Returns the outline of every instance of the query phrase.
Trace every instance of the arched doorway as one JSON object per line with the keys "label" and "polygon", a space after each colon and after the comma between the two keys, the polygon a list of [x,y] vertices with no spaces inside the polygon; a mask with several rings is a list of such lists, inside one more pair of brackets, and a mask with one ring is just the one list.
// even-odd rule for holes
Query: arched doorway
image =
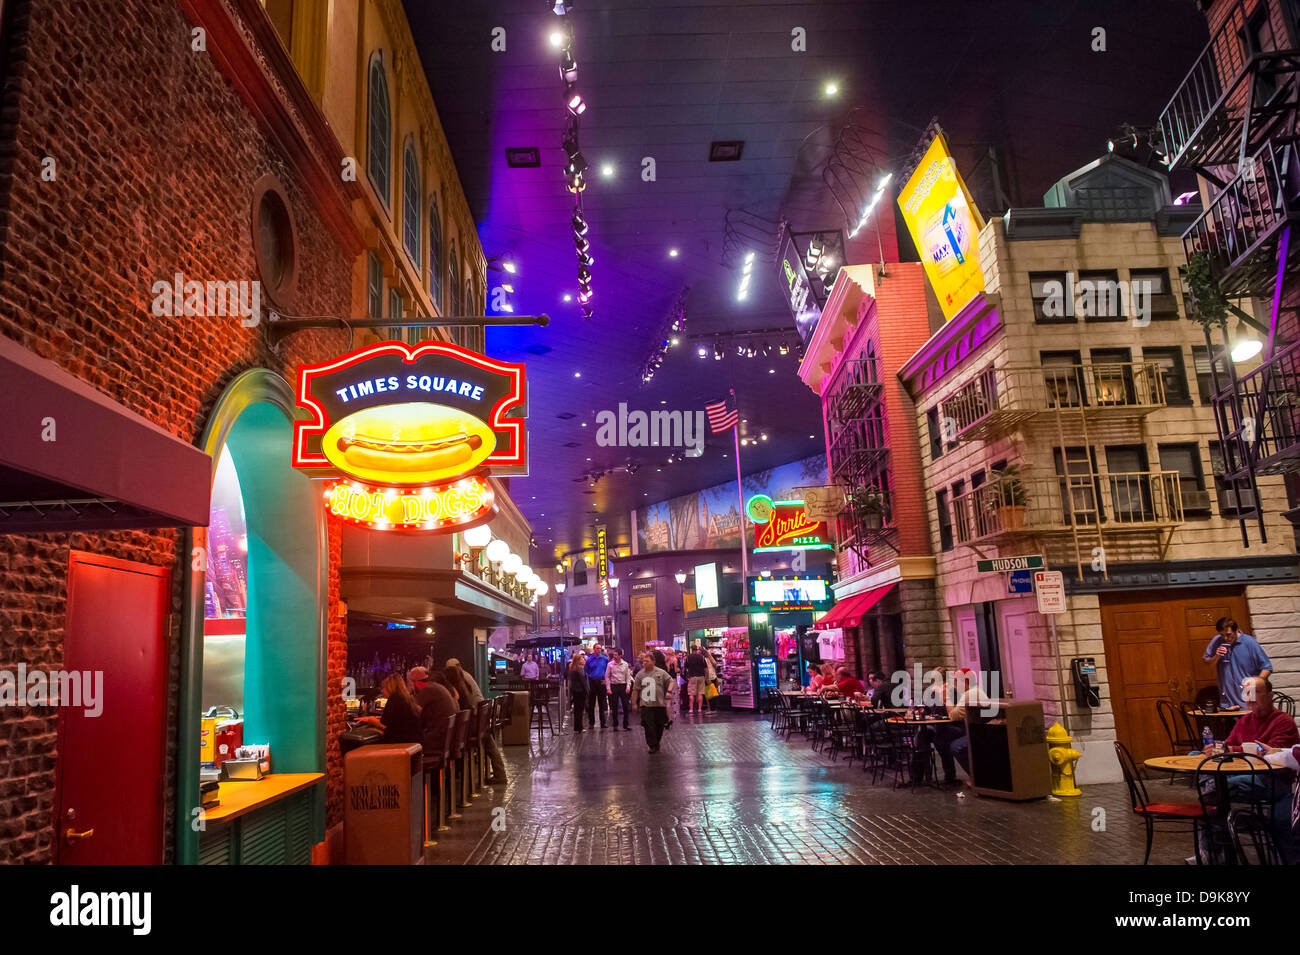
{"label": "arched doorway", "polygon": [[[178,759],[177,860],[187,865],[219,854],[210,820],[220,812],[198,813],[203,711],[214,700],[228,696],[242,722],[244,744],[270,744],[273,774],[324,774],[328,603],[328,535],[321,495],[309,478],[289,465],[295,401],[288,381],[267,369],[252,369],[232,381],[216,404],[200,444],[213,459],[211,523],[207,531],[189,532],[179,725],[181,734]],[[323,838],[324,785],[312,787],[307,837],[313,844]],[[222,783],[222,793],[247,797],[251,783]]]}

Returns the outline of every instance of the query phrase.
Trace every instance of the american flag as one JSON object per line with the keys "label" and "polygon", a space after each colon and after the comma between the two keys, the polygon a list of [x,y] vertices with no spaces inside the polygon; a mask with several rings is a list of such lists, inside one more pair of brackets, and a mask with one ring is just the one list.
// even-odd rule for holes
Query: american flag
{"label": "american flag", "polygon": [[739,415],[733,394],[721,401],[707,404],[705,407],[712,433],[718,434],[736,427],[739,422]]}

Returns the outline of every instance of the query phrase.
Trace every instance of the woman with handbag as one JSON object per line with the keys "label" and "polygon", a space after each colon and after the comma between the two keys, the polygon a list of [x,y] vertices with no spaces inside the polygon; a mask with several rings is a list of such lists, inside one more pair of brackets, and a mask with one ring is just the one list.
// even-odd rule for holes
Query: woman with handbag
{"label": "woman with handbag", "polygon": [[575,653],[570,662],[567,674],[568,689],[573,710],[573,725],[575,733],[582,733],[583,729],[582,720],[590,688],[590,684],[585,667],[586,659],[585,654]]}

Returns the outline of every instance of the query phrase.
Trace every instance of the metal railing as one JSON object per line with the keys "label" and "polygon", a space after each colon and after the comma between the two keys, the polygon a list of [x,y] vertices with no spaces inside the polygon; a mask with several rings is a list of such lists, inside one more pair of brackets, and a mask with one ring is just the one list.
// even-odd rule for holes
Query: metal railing
{"label": "metal railing", "polygon": [[939,402],[940,437],[945,443],[986,437],[1036,415],[1058,411],[1129,411],[1142,414],[1166,406],[1164,380],[1159,362],[1143,361],[1122,363],[1084,363],[1068,365],[990,366]]}
{"label": "metal railing", "polygon": [[1104,532],[1150,530],[1174,525],[1184,521],[1179,471],[1143,471],[1139,472],[1084,473],[1035,478],[1023,477],[997,477],[952,499],[950,509],[953,538],[958,543],[976,543],[1005,535],[1068,532],[1078,528]]}
{"label": "metal railing", "polygon": [[872,401],[880,396],[882,389],[874,359],[864,358],[846,361],[835,386],[827,401],[828,417],[837,422],[847,422],[861,416]]}
{"label": "metal railing", "polygon": [[1246,39],[1247,10],[1245,0],[1238,0],[1230,9],[1226,17],[1203,50],[1162,112],[1158,123],[1171,169],[1176,168],[1213,114],[1224,106],[1225,90],[1232,90],[1231,100],[1235,103],[1239,93],[1243,110],[1246,97],[1245,88],[1235,86],[1250,61],[1252,53]]}
{"label": "metal railing", "polygon": [[[1240,402],[1240,424],[1239,429],[1223,437],[1223,451],[1228,478],[1237,478],[1249,473],[1247,457],[1253,457],[1255,473],[1275,473],[1300,470],[1300,340],[1290,345],[1254,370],[1238,379],[1237,396]],[[1236,420],[1231,389],[1213,398],[1217,418],[1223,422]]]}
{"label": "metal railing", "polygon": [[1226,185],[1185,235],[1183,239],[1186,255],[1190,258],[1199,253],[1206,254],[1213,272],[1226,294],[1272,294],[1272,280],[1276,264],[1270,251],[1263,273],[1266,288],[1252,288],[1250,271],[1234,282],[1234,274],[1254,252],[1269,245],[1268,241],[1291,216],[1283,173],[1285,156],[1293,149],[1290,144],[1279,146],[1266,142],[1244,165],[1240,173]]}

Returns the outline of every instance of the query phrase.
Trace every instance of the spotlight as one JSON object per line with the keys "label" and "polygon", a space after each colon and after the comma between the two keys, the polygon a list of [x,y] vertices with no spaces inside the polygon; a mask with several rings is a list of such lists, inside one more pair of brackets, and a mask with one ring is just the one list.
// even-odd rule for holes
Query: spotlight
{"label": "spotlight", "polygon": [[590,320],[593,315],[593,309],[589,306],[584,305],[582,309],[583,315],[585,319]]}
{"label": "spotlight", "polygon": [[564,44],[564,34],[558,30],[553,32],[549,35],[549,39],[551,46],[558,49]]}
{"label": "spotlight", "polygon": [[677,258],[679,254],[679,250],[675,248],[670,248],[668,253],[669,257]]}
{"label": "spotlight", "polygon": [[502,266],[507,273],[512,274],[517,274],[517,267],[511,260],[507,260],[502,263]]}
{"label": "spotlight", "polygon": [[584,253],[589,249],[589,241],[581,234],[577,234],[574,238],[574,244],[579,254]]}
{"label": "spotlight", "polygon": [[572,0],[567,1],[565,0],[554,0],[552,8],[553,13],[558,16],[563,16],[572,9],[573,5]]}
{"label": "spotlight", "polygon": [[724,352],[720,344],[715,343],[714,348],[714,358],[717,362],[723,360],[724,356]]}
{"label": "spotlight", "polygon": [[563,302],[568,302],[572,301],[572,295],[566,292],[562,297]]}
{"label": "spotlight", "polygon": [[778,347],[778,353],[783,356],[788,355],[789,353],[789,345],[785,342],[781,342]]}
{"label": "spotlight", "polygon": [[825,83],[824,92],[826,96],[831,97],[838,95],[839,89],[838,84],[833,81]]}
{"label": "spotlight", "polygon": [[577,75],[577,63],[570,52],[566,50],[563,54],[560,68],[560,74],[566,86],[570,86],[576,83]]}
{"label": "spotlight", "polygon": [[573,115],[578,116],[585,112],[586,105],[581,95],[575,92],[567,102],[567,107]]}
{"label": "spotlight", "polygon": [[697,353],[700,358],[705,358],[707,355],[707,350],[705,346],[698,346]]}
{"label": "spotlight", "polygon": [[575,235],[582,236],[586,234],[589,228],[587,223],[580,213],[575,213],[571,220]]}
{"label": "spotlight", "polygon": [[594,262],[594,257],[585,252],[580,252],[578,255],[578,259],[579,265],[585,268],[590,267]]}
{"label": "spotlight", "polygon": [[821,258],[825,251],[825,244],[819,239],[814,239],[809,244],[807,253],[805,259],[805,266],[808,271],[812,271],[816,269]]}
{"label": "spotlight", "polygon": [[755,253],[751,251],[745,257],[742,268],[742,275],[737,295],[738,300],[744,300],[747,298],[755,259]]}
{"label": "spotlight", "polygon": [[586,181],[580,173],[574,173],[566,177],[566,186],[570,192],[577,194],[585,191],[586,185]]}
{"label": "spotlight", "polygon": [[614,167],[610,164],[607,163],[602,166],[601,170],[602,176],[609,178],[614,175]]}
{"label": "spotlight", "polygon": [[578,272],[580,283],[585,284],[590,281],[590,270],[584,265],[580,265]]}
{"label": "spotlight", "polygon": [[849,237],[853,239],[866,223],[888,184],[892,178],[892,173],[887,173],[878,183],[875,191],[871,199],[864,210],[859,221],[853,230],[849,233]]}
{"label": "spotlight", "polygon": [[579,303],[584,305],[589,302],[590,302],[593,296],[591,290],[585,289],[579,293],[578,298]]}
{"label": "spotlight", "polygon": [[569,157],[565,169],[566,173],[570,175],[582,175],[589,167],[588,163],[580,152],[574,151]]}

